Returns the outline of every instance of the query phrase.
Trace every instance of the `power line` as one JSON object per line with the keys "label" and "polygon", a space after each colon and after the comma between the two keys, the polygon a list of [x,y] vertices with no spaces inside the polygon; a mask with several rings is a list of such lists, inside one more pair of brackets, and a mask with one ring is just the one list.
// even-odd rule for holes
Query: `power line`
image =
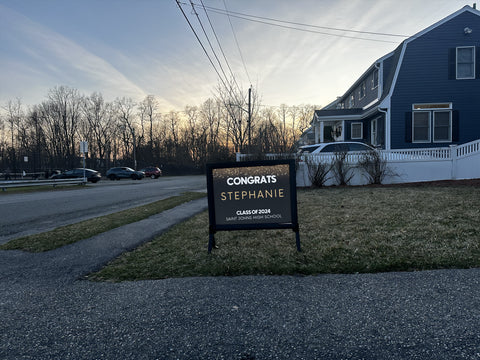
{"label": "power line", "polygon": [[227,1],[223,0],[224,5],[227,15],[232,31],[235,41],[237,47],[240,55],[241,61],[242,61],[245,72],[249,81],[249,83],[252,83],[247,69],[243,55],[239,45],[237,37],[235,32],[229,14],[228,16],[228,11],[227,7],[226,2]]}
{"label": "power line", "polygon": [[[236,86],[241,94],[241,90],[238,84],[230,66],[224,51],[221,45],[218,37],[211,21],[207,11],[203,2],[203,0],[200,0],[205,13],[211,28],[216,40],[224,59],[227,66],[230,72],[230,74]],[[215,54],[215,52],[212,47],[212,50]],[[191,0],[192,4],[194,3]]]}
{"label": "power line", "polygon": [[211,7],[211,10],[214,10],[220,13],[225,12],[223,15],[234,14],[245,17],[271,21],[293,25],[297,25],[307,27],[317,28],[321,29],[337,31],[350,32],[363,34],[384,36],[399,37],[405,38],[410,36],[407,35],[387,33],[366,31],[338,28],[322,26],[290,21],[276,19],[274,18],[265,17],[253,15],[238,12],[230,11],[225,11],[221,9]]}
{"label": "power line", "polygon": [[[396,41],[378,39],[352,36],[341,34],[337,34],[321,31],[300,28],[286,25],[278,24],[273,23],[261,20],[257,20],[237,15],[229,14],[229,16],[249,21],[263,24],[277,27],[281,28],[288,29],[305,32],[320,34],[330,36],[345,38],[360,40],[380,42],[389,43],[399,43]],[[227,15],[219,11],[213,10],[209,10],[222,15]],[[344,30],[338,29],[332,29],[330,30],[340,31]],[[379,35],[386,35],[384,34],[376,34]],[[343,31],[349,31],[348,29]]]}
{"label": "power line", "polygon": [[193,12],[196,16],[204,35],[217,62],[223,75],[226,81],[227,79],[227,75],[226,75],[222,65],[215,51],[207,33],[199,16],[195,9],[195,8],[194,4],[192,0],[190,0]]}
{"label": "power line", "polygon": [[[179,8],[194,34],[197,40],[202,48],[210,63],[214,69],[225,88],[229,91],[229,88],[220,74],[214,63],[203,44],[195,30],[182,8],[180,4],[179,0],[175,0]],[[189,5],[184,3],[183,3],[185,5]]]}
{"label": "power line", "polygon": [[[352,36],[343,34],[338,34],[327,32],[313,30],[308,28],[321,29],[333,31],[338,31],[350,33],[354,33],[368,35],[382,36],[395,37],[408,38],[408,35],[397,34],[377,32],[355,30],[322,26],[282,20],[266,17],[257,16],[243,13],[220,9],[218,8],[206,6],[210,11],[225,16],[238,18],[244,20],[282,28],[325,35],[360,40],[393,43],[397,43],[396,41]],[[291,26],[289,25],[294,25],[307,27],[308,29]],[[281,25],[283,24],[289,24],[287,25]]]}

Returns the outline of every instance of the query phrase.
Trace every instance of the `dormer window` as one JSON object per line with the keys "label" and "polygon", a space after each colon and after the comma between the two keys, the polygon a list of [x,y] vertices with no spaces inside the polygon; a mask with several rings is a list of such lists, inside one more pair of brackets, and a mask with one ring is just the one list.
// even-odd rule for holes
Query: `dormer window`
{"label": "dormer window", "polygon": [[355,99],[354,95],[352,94],[349,99],[349,103],[348,104],[349,108],[353,108],[354,107]]}
{"label": "dormer window", "polygon": [[366,86],[365,82],[362,82],[361,86],[360,84],[359,95],[359,99],[363,99],[366,95]]}
{"label": "dormer window", "polygon": [[375,69],[372,75],[372,86],[371,88],[372,90],[378,87],[379,79],[379,73],[378,69]]}

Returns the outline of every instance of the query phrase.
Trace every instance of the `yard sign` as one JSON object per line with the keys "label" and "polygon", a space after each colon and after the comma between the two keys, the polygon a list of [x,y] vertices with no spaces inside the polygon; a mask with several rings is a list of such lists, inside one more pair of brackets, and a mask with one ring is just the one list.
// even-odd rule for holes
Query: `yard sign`
{"label": "yard sign", "polygon": [[296,234],[297,251],[301,251],[300,245],[297,210],[295,160],[277,160],[275,161],[254,161],[233,163],[207,164],[207,180],[209,215],[209,240],[208,251],[210,254],[215,242],[214,237],[215,231],[226,230],[278,229],[291,228]]}

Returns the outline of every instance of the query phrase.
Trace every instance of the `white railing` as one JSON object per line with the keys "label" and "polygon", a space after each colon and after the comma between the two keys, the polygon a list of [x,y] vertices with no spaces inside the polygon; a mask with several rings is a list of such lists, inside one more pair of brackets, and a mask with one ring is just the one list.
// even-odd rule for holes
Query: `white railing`
{"label": "white railing", "polygon": [[[447,147],[409,149],[379,150],[381,156],[396,175],[386,179],[386,183],[393,183],[427,181],[463,179],[471,179],[480,178],[480,139],[461,145],[452,145]],[[294,154],[282,154],[278,155],[269,154],[264,158],[273,159],[283,159],[287,157],[297,159],[299,165],[297,171],[297,186],[309,186],[308,175],[308,167],[303,165],[317,163],[332,164],[335,160],[335,154],[304,154],[300,155]],[[344,161],[358,172],[356,185],[363,184],[361,167],[357,166],[359,161],[362,157],[362,153],[348,153]],[[246,154],[237,154],[237,161],[245,161],[252,158]]]}
{"label": "white railing", "polygon": [[433,148],[411,149],[380,150],[384,160],[389,161],[404,161],[435,160],[446,160],[451,159],[451,148],[447,148]]}
{"label": "white railing", "polygon": [[[379,150],[383,159],[387,161],[398,161],[437,160],[450,160],[455,157],[459,158],[480,152],[480,139],[461,145],[453,145],[449,147],[426,148],[410,149]],[[293,153],[291,154],[267,154],[261,155],[265,159],[270,159],[297,158],[297,154]],[[301,155],[310,157],[315,160],[324,162],[333,159],[333,154],[321,154],[307,155]],[[236,153],[236,161],[246,161],[257,157],[255,155]],[[349,153],[346,160],[349,162],[353,162],[358,161],[362,153]]]}
{"label": "white railing", "polygon": [[460,145],[456,147],[456,154],[457,158],[462,157],[468,156],[472,154],[480,152],[480,139],[475,141]]}

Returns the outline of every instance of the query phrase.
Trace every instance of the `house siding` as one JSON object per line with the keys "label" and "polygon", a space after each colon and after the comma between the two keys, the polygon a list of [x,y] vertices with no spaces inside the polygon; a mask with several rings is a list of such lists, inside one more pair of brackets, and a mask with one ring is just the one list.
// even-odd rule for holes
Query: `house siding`
{"label": "house siding", "polygon": [[[480,97],[480,80],[478,76],[480,59],[477,51],[476,58],[477,79],[457,80],[451,76],[451,60],[448,52],[460,46],[475,46],[480,49],[480,16],[469,12],[464,12],[419,37],[407,43],[403,59],[391,100],[391,148],[428,147],[446,146],[451,144],[468,142],[480,138],[480,108],[477,104]],[[458,124],[454,124],[454,128],[458,125],[458,132],[451,143],[410,143],[408,131],[412,131],[405,125],[414,103],[452,103],[454,112],[458,118]],[[463,30],[468,27],[474,30],[471,34],[466,35]]]}
{"label": "house siding", "polygon": [[[384,115],[376,113],[364,119],[358,120],[351,120],[345,121],[345,141],[353,141],[364,142],[368,144],[373,144],[374,142],[371,138],[371,121],[377,118],[377,134],[376,143],[381,147],[384,143]],[[363,135],[362,139],[352,139],[351,128],[352,123],[363,123]]]}
{"label": "house siding", "polygon": [[[349,105],[350,99],[353,94],[354,98],[354,102],[352,108],[362,108],[366,106],[371,103],[378,98],[378,88],[372,89],[372,81],[373,77],[374,69],[373,69],[367,74],[359,81],[357,86],[353,88],[353,90],[344,95],[341,102],[343,103],[346,109],[350,108]],[[360,95],[362,84],[365,84],[365,96],[360,98]]]}

